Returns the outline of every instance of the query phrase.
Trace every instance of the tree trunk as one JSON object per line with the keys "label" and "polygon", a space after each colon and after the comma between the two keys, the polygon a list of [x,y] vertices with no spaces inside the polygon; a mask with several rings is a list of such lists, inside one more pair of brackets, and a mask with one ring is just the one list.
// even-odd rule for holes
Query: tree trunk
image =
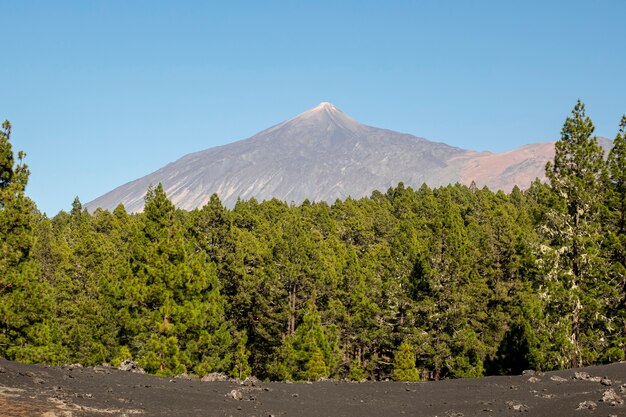
{"label": "tree trunk", "polygon": [[581,364],[580,351],[579,341],[580,323],[580,311],[581,309],[580,300],[576,297],[573,308],[572,317],[572,336],[571,336],[574,349],[572,356],[571,364],[573,368],[577,368],[583,365]]}

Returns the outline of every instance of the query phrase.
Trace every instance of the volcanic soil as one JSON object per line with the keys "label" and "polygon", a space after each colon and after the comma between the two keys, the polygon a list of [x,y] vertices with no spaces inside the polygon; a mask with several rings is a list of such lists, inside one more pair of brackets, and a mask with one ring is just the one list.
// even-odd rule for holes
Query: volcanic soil
{"label": "volcanic soil", "polygon": [[77,416],[276,416],[344,416],[348,417],[387,416],[434,416],[445,417],[486,416],[626,416],[626,363],[546,373],[527,372],[523,375],[411,383],[389,382],[373,382],[355,383],[332,381],[309,383],[260,382],[252,379],[242,382],[204,382],[197,379],[164,378],[123,371],[108,367],[26,365],[0,359],[0,416],[72,417]]}

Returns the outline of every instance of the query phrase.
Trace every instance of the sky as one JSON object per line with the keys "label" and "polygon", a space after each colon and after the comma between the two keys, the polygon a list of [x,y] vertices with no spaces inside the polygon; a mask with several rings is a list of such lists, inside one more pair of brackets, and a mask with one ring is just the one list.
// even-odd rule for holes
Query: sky
{"label": "sky", "polygon": [[408,133],[468,149],[501,152],[530,143],[557,140],[564,121],[579,98],[585,103],[598,135],[614,139],[622,113],[626,113],[626,1],[365,1],[178,1],[138,0],[22,1],[0,0],[2,53],[0,65],[0,119],[9,119],[13,126],[11,141],[15,150],[25,150],[31,173],[27,193],[49,217],[69,208],[77,195],[84,204],[120,185],[143,176],[189,153],[242,139],[327,101],[364,124]]}

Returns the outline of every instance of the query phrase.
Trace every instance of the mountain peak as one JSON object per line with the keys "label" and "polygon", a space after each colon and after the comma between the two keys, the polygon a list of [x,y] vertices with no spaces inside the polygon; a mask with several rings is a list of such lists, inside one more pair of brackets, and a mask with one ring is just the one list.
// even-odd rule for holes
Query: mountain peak
{"label": "mountain peak", "polygon": [[343,112],[330,102],[322,102],[316,106],[284,122],[277,126],[289,126],[298,125],[315,126],[318,128],[326,129],[330,126],[351,130],[360,129],[361,124]]}
{"label": "mountain peak", "polygon": [[312,109],[313,110],[318,110],[316,111],[323,110],[329,110],[331,111],[338,110],[332,103],[328,102],[321,102],[319,105]]}

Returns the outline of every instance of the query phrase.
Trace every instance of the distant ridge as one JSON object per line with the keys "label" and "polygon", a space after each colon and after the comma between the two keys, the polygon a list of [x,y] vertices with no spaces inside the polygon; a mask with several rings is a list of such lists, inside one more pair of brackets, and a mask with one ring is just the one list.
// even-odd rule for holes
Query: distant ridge
{"label": "distant ridge", "polygon": [[118,187],[85,205],[91,211],[100,208],[112,210],[121,202],[130,213],[143,210],[145,192],[149,186],[162,183],[167,195],[177,207],[189,210],[203,206],[215,192],[227,207],[233,207],[238,198],[264,200],[275,198],[297,204],[304,200],[333,202],[350,196],[356,198],[370,195],[373,190],[385,190],[401,181],[407,186],[418,187],[425,183],[432,187],[458,182],[469,185],[473,180],[480,186],[509,191],[516,185],[525,189],[537,177],[543,178],[545,163],[554,156],[554,142],[534,144],[504,153],[477,152],[458,148],[411,135],[361,124],[328,102],[322,102],[316,107],[258,133],[247,139],[189,154],[143,177]]}

